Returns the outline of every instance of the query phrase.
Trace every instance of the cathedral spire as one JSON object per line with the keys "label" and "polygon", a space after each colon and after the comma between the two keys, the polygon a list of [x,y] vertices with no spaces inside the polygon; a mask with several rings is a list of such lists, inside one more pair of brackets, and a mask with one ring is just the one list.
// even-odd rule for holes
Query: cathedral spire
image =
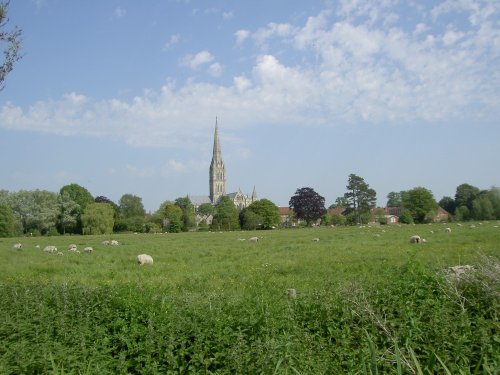
{"label": "cathedral spire", "polygon": [[210,199],[214,205],[216,204],[220,198],[226,194],[225,185],[226,182],[225,177],[225,170],[224,163],[222,159],[221,149],[220,144],[218,130],[218,120],[216,116],[214,136],[213,151],[213,155],[210,167],[209,175],[209,179]]}

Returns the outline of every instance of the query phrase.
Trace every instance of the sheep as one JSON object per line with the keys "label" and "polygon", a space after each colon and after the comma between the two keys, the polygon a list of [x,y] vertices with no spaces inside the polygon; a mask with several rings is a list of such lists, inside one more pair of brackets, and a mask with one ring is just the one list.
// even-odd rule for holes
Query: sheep
{"label": "sheep", "polygon": [[420,243],[422,242],[421,237],[417,235],[414,235],[410,237],[410,243]]}
{"label": "sheep", "polygon": [[68,247],[68,251],[71,252],[76,252],[77,250],[77,245],[75,244],[70,244]]}
{"label": "sheep", "polygon": [[102,242],[103,243],[101,244],[106,246],[110,244],[110,241],[108,240],[106,240]]}
{"label": "sheep", "polygon": [[22,245],[21,243],[17,243],[13,245],[13,248],[16,250],[22,250]]}
{"label": "sheep", "polygon": [[259,238],[257,237],[252,237],[247,240],[253,242],[258,242]]}
{"label": "sheep", "polygon": [[450,233],[451,233],[451,228],[447,227],[446,229],[445,227],[445,232]]}
{"label": "sheep", "polygon": [[58,257],[59,256],[63,256],[65,254],[61,252],[57,252]]}
{"label": "sheep", "polygon": [[119,245],[118,241],[114,240],[112,240],[110,244],[110,245],[114,246],[118,246]]}
{"label": "sheep", "polygon": [[313,238],[312,241],[314,242],[318,242],[321,240],[318,238]]}
{"label": "sheep", "polygon": [[287,288],[287,295],[289,299],[295,299],[297,295],[296,291],[297,290],[293,288],[289,288],[288,290]]}
{"label": "sheep", "polygon": [[57,253],[57,247],[56,247],[52,245],[48,246],[46,246],[43,250],[44,252],[53,253]]}
{"label": "sheep", "polygon": [[85,253],[92,253],[93,249],[92,247],[88,246],[89,247],[85,247],[84,250]]}
{"label": "sheep", "polygon": [[137,256],[137,263],[142,266],[143,265],[152,265],[153,263],[153,258],[149,255],[145,254],[141,254]]}

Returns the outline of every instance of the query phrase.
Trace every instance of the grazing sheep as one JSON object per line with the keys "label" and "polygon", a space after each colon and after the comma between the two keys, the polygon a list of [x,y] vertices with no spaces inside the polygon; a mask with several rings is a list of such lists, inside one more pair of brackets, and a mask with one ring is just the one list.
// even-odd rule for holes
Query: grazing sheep
{"label": "grazing sheep", "polygon": [[91,253],[93,252],[93,248],[89,246],[87,247],[85,247],[84,250],[85,253]]}
{"label": "grazing sheep", "polygon": [[414,235],[410,237],[410,243],[421,243],[422,241],[421,237],[417,235]]}
{"label": "grazing sheep", "polygon": [[445,232],[450,233],[451,233],[451,228],[447,227],[446,229],[445,227]]}
{"label": "grazing sheep", "polygon": [[56,247],[52,245],[48,246],[47,246],[42,250],[45,252],[52,253],[56,253],[57,251],[57,247]]}
{"label": "grazing sheep", "polygon": [[21,243],[17,243],[13,245],[13,248],[17,250],[22,250],[22,245]]}
{"label": "grazing sheep", "polygon": [[75,244],[70,244],[68,247],[68,251],[72,252],[76,252],[77,250],[77,245]]}
{"label": "grazing sheep", "polygon": [[141,254],[137,256],[137,263],[142,266],[143,265],[152,265],[153,263],[153,258],[149,255],[145,254]]}
{"label": "grazing sheep", "polygon": [[296,293],[296,289],[292,288],[288,288],[290,289],[287,289],[287,295],[289,299],[295,299],[297,295]]}
{"label": "grazing sheep", "polygon": [[468,227],[471,229],[473,229],[477,227],[473,224],[472,224]]}
{"label": "grazing sheep", "polygon": [[321,240],[318,238],[313,238],[312,241],[314,242],[318,242]]}
{"label": "grazing sheep", "polygon": [[253,242],[258,242],[259,238],[257,237],[252,237],[247,240]]}
{"label": "grazing sheep", "polygon": [[118,246],[119,245],[118,241],[114,240],[112,240],[110,244],[110,245],[114,246]]}
{"label": "grazing sheep", "polygon": [[57,252],[58,257],[59,256],[63,256],[64,254],[61,252]]}
{"label": "grazing sheep", "polygon": [[422,238],[422,243],[427,243],[427,240],[424,238]]}
{"label": "grazing sheep", "polygon": [[101,244],[106,246],[110,244],[110,241],[108,240],[106,240],[102,242],[103,243]]}

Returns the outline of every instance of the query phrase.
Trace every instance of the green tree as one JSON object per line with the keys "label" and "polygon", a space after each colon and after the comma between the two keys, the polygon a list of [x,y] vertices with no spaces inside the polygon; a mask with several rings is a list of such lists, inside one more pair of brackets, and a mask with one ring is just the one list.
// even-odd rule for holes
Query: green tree
{"label": "green tree", "polygon": [[9,73],[13,70],[14,64],[16,62],[22,57],[20,50],[21,50],[21,41],[22,30],[17,27],[10,31],[5,29],[9,20],[7,15],[8,13],[8,8],[10,1],[0,1],[0,49],[3,55],[3,59],[0,66],[0,92],[5,86],[4,82],[7,75]]}
{"label": "green tree", "polygon": [[337,197],[334,203],[329,206],[329,209],[334,208],[346,208],[349,206],[348,201],[344,196],[340,197]]}
{"label": "green tree", "polygon": [[492,187],[489,192],[488,194],[493,207],[493,212],[495,219],[500,219],[500,188],[494,187]]}
{"label": "green tree", "polygon": [[183,213],[181,208],[177,205],[171,202],[166,201],[164,207],[164,213],[166,228],[168,232],[173,233],[177,233],[182,231],[183,227],[183,222],[182,217]]}
{"label": "green tree", "polygon": [[58,200],[60,207],[60,211],[58,219],[58,226],[60,233],[65,234],[68,229],[71,232],[73,232],[77,225],[80,212],[80,206],[74,201],[71,198],[67,193],[63,193],[58,196]]}
{"label": "green tree", "polygon": [[258,214],[253,211],[248,209],[249,208],[246,208],[241,211],[240,210],[239,216],[241,228],[247,230],[253,230],[258,229],[261,225],[263,221],[263,218]]}
{"label": "green tree", "polygon": [[494,208],[490,198],[487,193],[480,197],[475,199],[472,203],[473,208],[472,213],[472,217],[477,220],[491,220],[495,219]]}
{"label": "green tree", "polygon": [[226,196],[222,196],[220,199],[216,207],[216,212],[213,219],[212,224],[212,229],[217,230],[236,230],[240,229],[239,218],[239,212],[230,198]]}
{"label": "green tree", "polygon": [[404,208],[399,217],[399,222],[402,224],[413,224],[414,222],[413,217],[410,211]]}
{"label": "green tree", "polygon": [[206,216],[213,215],[215,212],[215,207],[210,203],[203,203],[198,207],[197,212],[202,215]]}
{"label": "green tree", "polygon": [[182,212],[183,230],[188,231],[193,228],[196,228],[196,220],[194,207],[190,199],[187,195],[186,197],[180,197],[175,200],[175,204],[181,208]]}
{"label": "green tree", "polygon": [[131,194],[124,194],[120,199],[118,203],[119,211],[120,214],[119,225],[120,230],[126,230],[136,232],[142,232],[144,229],[145,211],[144,207],[142,203],[142,198]]}
{"label": "green tree", "polygon": [[81,216],[83,227],[83,234],[89,235],[96,234],[110,234],[113,232],[114,220],[114,212],[113,208],[110,204],[104,203],[92,203],[88,204]]}
{"label": "green tree", "polygon": [[388,207],[398,207],[402,205],[403,193],[404,192],[390,192],[389,194],[388,192],[387,199],[388,199],[386,205]]}
{"label": "green tree", "polygon": [[344,195],[348,202],[348,213],[354,212],[357,223],[361,223],[363,215],[369,214],[371,208],[374,208],[376,203],[376,194],[375,190],[371,189],[364,179],[354,174],[350,174],[348,180],[347,191]]}
{"label": "green tree", "polygon": [[261,229],[270,229],[275,227],[280,224],[280,220],[279,209],[274,203],[267,199],[261,199],[252,203],[247,209],[253,212],[262,218],[261,225]]}
{"label": "green tree", "polygon": [[416,187],[404,193],[403,198],[403,205],[405,209],[409,210],[412,216],[415,223],[421,223],[430,222],[435,216],[438,206],[437,202],[435,200],[431,191],[425,188],[421,187]]}
{"label": "green tree", "polygon": [[456,206],[455,201],[453,198],[446,196],[445,196],[438,202],[439,206],[451,214],[452,214],[455,212]]}
{"label": "green tree", "polygon": [[0,204],[0,237],[10,237],[15,235],[15,220],[14,215],[10,207],[4,204]]}
{"label": "green tree", "polygon": [[480,193],[480,189],[469,184],[465,183],[460,185],[456,188],[455,200],[455,207],[466,206],[471,213],[473,208],[471,203],[478,197]]}
{"label": "green tree", "polygon": [[294,212],[297,218],[305,220],[308,226],[322,217],[326,213],[325,204],[325,199],[311,188],[309,187],[304,187],[296,190],[295,194],[289,199],[289,206]]}
{"label": "green tree", "polygon": [[85,188],[75,183],[74,183],[63,186],[60,190],[60,195],[67,194],[71,200],[75,202],[80,208],[77,217],[77,221],[76,225],[73,230],[74,233],[82,233],[81,215],[85,209],[88,204],[94,203],[94,199],[90,192]]}

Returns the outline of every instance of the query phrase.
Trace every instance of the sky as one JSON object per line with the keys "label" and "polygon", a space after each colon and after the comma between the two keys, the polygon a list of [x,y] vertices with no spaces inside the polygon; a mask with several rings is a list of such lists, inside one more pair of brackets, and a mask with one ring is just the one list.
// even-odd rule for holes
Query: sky
{"label": "sky", "polygon": [[326,207],[345,194],[350,173],[359,176],[377,192],[377,206],[385,206],[388,193],[424,187],[432,192],[436,200],[456,194],[456,187],[465,182],[484,190],[500,184],[500,0],[461,0],[429,1],[367,0],[309,1],[287,0],[209,1],[193,0],[73,0],[16,0],[9,3],[7,31],[17,25],[23,31],[23,56],[6,79],[0,97],[0,189],[11,191],[42,189],[57,192],[63,186],[74,182],[86,188],[94,196],[105,196],[117,203],[123,194],[139,195],[147,211],[156,211],[162,202],[189,195],[209,195],[208,177],[216,118],[218,123],[222,154],[226,168],[226,192],[251,193],[255,186],[259,198],[266,198],[283,207],[299,187],[311,187],[325,198]]}

